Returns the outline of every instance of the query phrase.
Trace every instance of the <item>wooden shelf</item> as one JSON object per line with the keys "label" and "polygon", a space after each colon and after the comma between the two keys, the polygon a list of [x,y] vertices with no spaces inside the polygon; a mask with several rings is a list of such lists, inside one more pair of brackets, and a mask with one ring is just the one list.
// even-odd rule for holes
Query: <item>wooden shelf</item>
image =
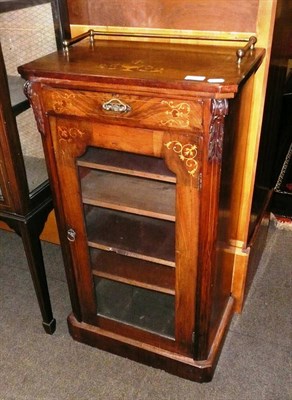
{"label": "wooden shelf", "polygon": [[140,260],[138,264],[134,258],[124,256],[111,252],[103,251],[91,248],[90,251],[91,262],[93,270],[93,274],[98,277],[105,278],[132,285],[172,295],[175,295],[175,268]]}
{"label": "wooden shelf", "polygon": [[157,181],[136,177],[94,170],[91,170],[87,175],[83,177],[81,181],[82,193],[82,199],[84,203],[141,215],[173,221],[175,220],[175,184]]}
{"label": "wooden shelf", "polygon": [[151,218],[109,210],[91,206],[86,206],[86,221],[88,242],[89,246],[103,250],[111,251],[119,254],[174,267],[175,263],[175,226],[173,222]]}
{"label": "wooden shelf", "polygon": [[124,174],[143,177],[150,179],[160,180],[175,183],[176,181],[176,176],[167,168],[163,159],[150,156],[138,155],[119,151],[96,148],[89,147],[86,153],[78,159],[77,164],[79,166],[108,171]]}
{"label": "wooden shelf", "polygon": [[125,324],[133,326],[171,338],[174,338],[174,312],[175,308],[174,301],[174,296],[170,296],[166,294],[135,287],[125,284],[95,277],[95,287],[97,306],[97,314],[113,320],[119,321]]}

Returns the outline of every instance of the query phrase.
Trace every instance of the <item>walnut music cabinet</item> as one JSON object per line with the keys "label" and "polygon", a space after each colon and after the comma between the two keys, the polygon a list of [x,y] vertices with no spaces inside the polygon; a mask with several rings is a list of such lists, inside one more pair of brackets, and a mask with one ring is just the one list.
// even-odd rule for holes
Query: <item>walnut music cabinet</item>
{"label": "walnut music cabinet", "polygon": [[57,52],[20,67],[19,71],[28,82],[28,93],[42,137],[54,194],[55,206],[73,310],[68,319],[69,329],[74,339],[153,366],[195,381],[211,380],[233,310],[234,299],[231,295],[232,267],[225,259],[225,250],[228,246],[228,229],[232,216],[232,182],[236,165],[237,140],[243,125],[242,119],[255,73],[265,55],[262,49],[249,49],[253,38],[241,55],[246,54],[238,63],[235,49],[227,46],[208,46],[177,43],[113,41],[98,39],[91,31],[85,39],[61,52]]}
{"label": "walnut music cabinet", "polygon": [[124,1],[117,14],[115,2],[67,0],[71,29],[77,36],[64,42],[64,49],[19,67],[19,72],[27,81],[27,91],[43,141],[48,170],[53,190],[54,205],[73,311],[68,318],[69,331],[75,340],[124,356],[194,381],[203,382],[211,380],[234,311],[240,309],[245,278],[244,269],[234,268],[235,260],[242,255],[242,250],[234,250],[242,242],[237,230],[244,213],[248,213],[249,202],[240,204],[247,187],[244,183],[245,166],[253,158],[245,156],[257,139],[252,133],[251,126],[255,126],[255,90],[264,79],[261,63],[265,64],[265,50],[256,45],[257,16],[264,13],[256,11],[271,9],[274,3],[251,0],[243,3],[232,0],[217,7],[215,0],[186,2],[160,0],[156,2],[143,0],[138,10],[131,0]]}

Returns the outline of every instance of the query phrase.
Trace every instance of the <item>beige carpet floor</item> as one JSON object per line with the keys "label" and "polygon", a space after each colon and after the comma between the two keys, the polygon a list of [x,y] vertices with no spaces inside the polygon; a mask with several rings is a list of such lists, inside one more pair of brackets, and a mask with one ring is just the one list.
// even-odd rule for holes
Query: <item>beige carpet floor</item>
{"label": "beige carpet floor", "polygon": [[163,371],[154,369],[73,341],[67,331],[66,318],[70,311],[70,305],[61,256],[60,247],[44,242],[43,248],[54,314],[57,321],[57,331],[51,336],[44,333],[41,323],[40,315],[23,251],[21,239],[13,233],[0,231],[0,400],[147,400],[292,400],[291,367],[291,299],[292,231],[279,229],[273,224],[269,231],[267,244],[242,315],[235,315],[212,382],[205,384],[194,383],[171,375]]}

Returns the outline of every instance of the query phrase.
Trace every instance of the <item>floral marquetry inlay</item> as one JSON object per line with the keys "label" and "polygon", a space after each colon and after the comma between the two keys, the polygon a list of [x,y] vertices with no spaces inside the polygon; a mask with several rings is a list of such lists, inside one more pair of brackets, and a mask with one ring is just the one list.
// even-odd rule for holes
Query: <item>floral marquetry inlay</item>
{"label": "floral marquetry inlay", "polygon": [[169,108],[165,111],[166,116],[167,116],[166,120],[162,120],[161,119],[160,124],[165,125],[169,127],[176,127],[185,128],[189,127],[190,123],[189,117],[191,109],[190,105],[188,103],[184,102],[176,104],[172,101],[168,101],[164,100],[160,103],[164,105],[165,105]]}
{"label": "floral marquetry inlay", "polygon": [[142,60],[138,60],[128,64],[124,63],[125,64],[119,63],[103,64],[99,64],[98,67],[99,69],[114,70],[121,70],[125,72],[142,72],[159,73],[163,73],[164,69],[165,68],[157,68],[151,65],[147,64],[145,64]]}
{"label": "floral marquetry inlay", "polygon": [[75,97],[75,95],[71,93],[61,92],[57,91],[59,92],[53,92],[52,95],[52,100],[53,110],[57,113],[61,113],[65,111],[69,106],[70,108]]}
{"label": "floral marquetry inlay", "polygon": [[57,129],[59,141],[60,144],[64,143],[71,143],[81,139],[85,136],[86,136],[86,132],[80,130],[74,127],[69,128],[65,126],[58,126],[58,131]]}
{"label": "floral marquetry inlay", "polygon": [[183,145],[178,141],[171,141],[167,143],[165,143],[165,145],[169,150],[173,150],[179,157],[182,162],[184,162],[188,173],[193,177],[195,177],[197,169],[198,169],[198,162],[196,158],[198,154],[198,149],[196,144],[187,144]]}
{"label": "floral marquetry inlay", "polygon": [[68,161],[71,162],[71,160],[83,153],[85,151],[87,142],[90,134],[87,130],[80,129],[75,126],[68,126],[62,124],[57,127],[57,132],[58,150],[63,162],[67,163]]}

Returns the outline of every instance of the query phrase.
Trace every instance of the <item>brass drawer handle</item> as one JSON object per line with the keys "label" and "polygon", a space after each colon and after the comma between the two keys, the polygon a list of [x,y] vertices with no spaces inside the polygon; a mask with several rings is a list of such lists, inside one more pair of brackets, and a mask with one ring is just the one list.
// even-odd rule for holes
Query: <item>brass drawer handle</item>
{"label": "brass drawer handle", "polygon": [[102,108],[103,110],[112,112],[117,113],[126,113],[131,111],[131,107],[127,104],[124,103],[118,99],[116,98],[114,98],[110,100],[104,103],[103,102]]}

